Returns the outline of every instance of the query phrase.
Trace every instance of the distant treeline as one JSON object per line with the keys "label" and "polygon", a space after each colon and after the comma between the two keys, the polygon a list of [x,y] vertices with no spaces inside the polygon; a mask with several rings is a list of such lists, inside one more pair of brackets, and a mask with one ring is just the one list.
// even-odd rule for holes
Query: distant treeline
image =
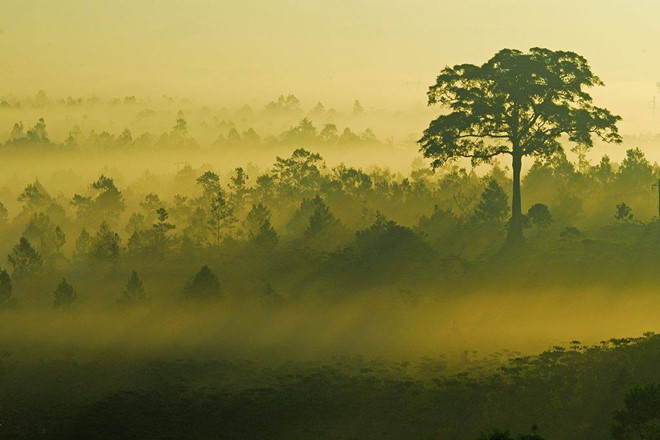
{"label": "distant treeline", "polygon": [[[159,135],[146,132],[134,137],[130,129],[124,129],[119,135],[104,131],[98,133],[93,130],[85,134],[78,126],[74,126],[63,141],[59,143],[52,140],[49,136],[44,118],[40,118],[33,127],[25,128],[23,122],[15,123],[8,138],[4,143],[4,147],[9,147],[17,151],[27,148],[49,148],[54,151],[61,149],[73,150],[114,151],[161,149],[194,150],[200,148],[200,144],[189,133],[187,123],[181,112],[172,129]],[[350,146],[383,144],[371,129],[367,129],[361,133],[356,133],[347,127],[340,131],[335,123],[326,123],[319,130],[309,118],[305,117],[294,126],[278,135],[261,136],[251,127],[242,132],[238,131],[233,122],[223,122],[218,125],[230,127],[225,135],[220,134],[211,147],[238,147],[247,146],[251,147],[300,144],[311,145],[341,145]]]}
{"label": "distant treeline", "polygon": [[[334,122],[339,113],[334,109],[327,109],[320,101],[308,111],[304,111],[297,97],[293,95],[283,96],[269,103],[259,112],[246,105],[226,115],[241,121],[242,126],[256,120],[262,121],[297,118],[298,123],[279,133],[259,133],[251,126],[242,129],[231,119],[218,119],[217,115],[212,118],[208,107],[202,107],[200,111],[211,120],[210,124],[204,120],[200,127],[209,130],[210,126],[219,133],[210,146],[227,148],[247,146],[251,147],[283,145],[378,145],[382,143],[371,129],[355,132],[349,127],[341,128]],[[179,111],[171,129],[159,134],[144,132],[137,134],[126,128],[117,133],[92,130],[84,133],[78,124],[70,128],[65,138],[57,141],[49,136],[45,118],[41,117],[31,126],[17,120],[3,146],[17,148],[59,148],[100,151],[122,151],[127,149],[140,150],[153,148],[164,149],[194,150],[200,148],[200,143],[190,135],[188,123],[183,112]],[[102,104],[131,106],[140,104],[142,109],[134,117],[139,121],[155,116],[156,112],[148,107],[150,101],[139,101],[133,96],[102,102],[99,98],[50,100],[44,92],[40,91],[37,96],[24,102],[29,108],[38,109],[56,105],[94,107]],[[0,109],[21,108],[21,101],[9,98],[0,98]],[[366,112],[357,99],[349,116],[358,117]],[[190,101],[164,97],[165,101],[190,106]]]}

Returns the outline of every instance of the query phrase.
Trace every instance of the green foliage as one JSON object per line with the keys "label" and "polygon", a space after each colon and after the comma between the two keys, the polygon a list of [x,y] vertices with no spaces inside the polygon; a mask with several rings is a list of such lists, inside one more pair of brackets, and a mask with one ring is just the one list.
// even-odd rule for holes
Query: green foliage
{"label": "green foliage", "polygon": [[420,141],[425,156],[433,159],[435,167],[460,157],[469,157],[476,163],[501,154],[515,154],[549,156],[563,149],[558,139],[565,134],[572,142],[589,147],[593,145],[592,133],[607,141],[621,142],[615,124],[620,118],[611,114],[608,110],[594,106],[585,88],[602,85],[602,81],[592,73],[586,59],[572,52],[533,48],[528,53],[507,49],[502,50],[481,66],[466,64],[445,68],[428,91],[428,105],[439,104],[449,109],[450,113],[439,117],[431,123]]}
{"label": "green foliage", "polygon": [[636,386],[630,389],[627,393],[624,400],[624,408],[614,412],[614,422],[610,429],[612,436],[615,440],[652,440],[660,438],[660,385],[654,383],[643,386]]}
{"label": "green foliage", "polygon": [[560,237],[565,240],[570,241],[577,240],[581,239],[584,235],[578,228],[572,226],[568,226],[562,230],[560,234]]}
{"label": "green foliage", "polygon": [[30,243],[34,243],[38,252],[46,263],[51,264],[55,263],[58,257],[62,259],[61,250],[66,241],[65,234],[59,226],[54,225],[48,215],[40,212],[32,216],[22,235],[30,241]]}
{"label": "green foliage", "polygon": [[626,150],[626,158],[622,161],[618,177],[618,184],[625,188],[630,188],[649,187],[654,181],[653,169],[649,161],[645,157],[643,153],[639,148]]}
{"label": "green foliage", "polygon": [[489,433],[482,433],[478,440],[543,440],[545,439],[536,433],[536,427],[532,427],[533,434],[527,434],[513,435],[508,431],[504,431],[496,429]]}
{"label": "green foliage", "polygon": [[84,196],[76,193],[72,199],[71,204],[76,210],[79,219],[88,221],[92,217],[95,221],[115,223],[117,219],[124,211],[126,207],[125,202],[120,190],[116,186],[113,179],[102,175],[98,179],[90,185],[91,196]]}
{"label": "green foliage", "polygon": [[207,171],[197,178],[197,182],[203,189],[204,196],[208,201],[221,189],[219,176],[215,173],[211,171]]}
{"label": "green foliage", "polygon": [[461,158],[470,158],[473,165],[489,161],[495,156],[506,154],[512,156],[513,176],[512,214],[508,243],[516,244],[523,240],[522,230],[523,222],[520,199],[521,160],[524,156],[551,157],[564,152],[564,146],[560,141],[564,136],[582,152],[592,147],[594,135],[606,142],[621,142],[616,125],[621,118],[612,114],[606,109],[593,106],[591,97],[585,89],[604,84],[592,72],[585,58],[572,52],[533,48],[528,53],[504,48],[482,66],[464,64],[445,68],[428,91],[428,105],[439,104],[449,111],[432,121],[419,142],[424,156],[431,159],[433,168],[437,168]]}
{"label": "green foliage", "polygon": [[52,201],[52,199],[41,183],[35,178],[35,182],[27,185],[23,191],[18,197],[17,201],[24,203],[26,208],[31,211],[42,208]]}
{"label": "green foliage", "polygon": [[486,187],[482,193],[480,200],[476,207],[474,216],[477,221],[488,223],[502,223],[505,219],[508,213],[508,197],[504,191],[495,180],[489,180]]}
{"label": "green foliage", "polygon": [[634,214],[633,216],[632,209],[628,205],[623,202],[616,205],[616,212],[614,217],[618,222],[623,223],[627,223],[633,220]]}
{"label": "green foliage", "polygon": [[34,126],[34,127],[27,131],[27,141],[38,144],[41,143],[46,144],[50,144],[50,140],[46,128],[46,124],[44,118],[40,118]]}
{"label": "green foliage", "polygon": [[231,204],[234,211],[240,213],[244,205],[246,199],[250,192],[248,185],[249,176],[245,172],[242,167],[239,167],[234,170],[234,174],[230,179],[229,187]]}
{"label": "green foliage", "polygon": [[208,266],[204,265],[196,275],[184,285],[184,294],[187,299],[197,299],[201,300],[219,298],[221,294],[220,283],[217,277]]}
{"label": "green foliage", "polygon": [[138,276],[137,271],[132,271],[122,295],[120,302],[130,304],[144,301],[146,299],[144,286],[142,280]]}
{"label": "green foliage", "polygon": [[265,249],[272,249],[278,244],[279,240],[278,234],[271,225],[271,213],[263,204],[259,203],[260,204],[253,204],[251,209],[246,216],[243,222],[244,227],[247,231],[249,239],[259,247]]}
{"label": "green foliage", "polygon": [[312,153],[302,148],[295,150],[289,158],[285,158],[277,157],[274,167],[274,173],[277,187],[279,192],[285,195],[316,193],[320,187],[321,179],[320,169],[325,168],[325,163],[320,155],[316,153]]}
{"label": "green foliage", "polygon": [[309,224],[305,232],[305,237],[309,239],[314,237],[335,226],[339,225],[339,222],[333,214],[331,213],[329,208],[320,196],[317,195],[313,200],[314,210],[309,220]]}
{"label": "green foliage", "polygon": [[74,305],[77,301],[77,294],[73,288],[74,287],[63,278],[61,282],[57,287],[54,293],[54,300],[53,304],[54,308],[68,308]]}
{"label": "green foliage", "polygon": [[537,228],[537,232],[540,237],[540,230],[548,227],[552,224],[553,220],[552,216],[548,207],[544,204],[540,203],[536,203],[530,207],[526,215],[526,218],[530,226],[534,226]]}
{"label": "green foliage", "polygon": [[83,258],[89,255],[91,249],[92,243],[92,238],[85,228],[83,228],[80,233],[75,243],[75,249],[74,258]]}
{"label": "green foliage", "polygon": [[223,232],[230,230],[237,220],[234,214],[234,209],[230,206],[223,190],[219,188],[214,196],[212,196],[207,223],[210,230],[213,236],[215,245],[219,246],[221,242]]}
{"label": "green foliage", "polygon": [[97,232],[91,243],[90,255],[98,261],[115,263],[118,261],[120,254],[120,238],[118,234],[111,229],[109,224],[104,221],[101,223]]}
{"label": "green foliage", "polygon": [[13,284],[8,272],[5,270],[0,268],[0,308],[4,307],[9,304],[12,298]]}
{"label": "green foliage", "polygon": [[18,244],[14,246],[11,252],[8,256],[8,261],[12,268],[12,278],[16,280],[21,280],[39,274],[42,270],[43,264],[41,256],[37,252],[31,245],[29,241],[25,237],[21,237]]}

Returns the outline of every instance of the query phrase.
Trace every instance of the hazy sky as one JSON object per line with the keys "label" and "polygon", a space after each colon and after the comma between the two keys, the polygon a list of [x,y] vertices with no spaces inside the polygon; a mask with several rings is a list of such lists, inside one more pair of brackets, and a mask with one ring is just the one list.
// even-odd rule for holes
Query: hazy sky
{"label": "hazy sky", "polygon": [[502,47],[526,48],[537,46],[578,51],[586,57],[608,86],[596,94],[600,102],[626,117],[625,129],[652,130],[652,101],[660,75],[660,49],[657,26],[660,15],[660,3],[656,0],[517,0],[444,0],[235,0],[0,0],[0,49],[4,63],[0,64],[1,93],[31,94],[42,88],[54,96],[98,93],[102,96],[135,94],[139,96],[184,95],[233,104],[239,101],[261,103],[281,93],[296,93],[305,103],[319,99],[334,106],[358,98],[368,105],[400,107],[423,103],[425,89],[444,65],[466,62],[482,63]]}

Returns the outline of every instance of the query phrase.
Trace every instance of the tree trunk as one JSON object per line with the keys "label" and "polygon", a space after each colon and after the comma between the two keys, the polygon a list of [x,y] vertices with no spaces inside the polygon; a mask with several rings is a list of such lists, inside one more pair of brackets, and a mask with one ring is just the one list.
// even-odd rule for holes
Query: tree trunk
{"label": "tree trunk", "polygon": [[505,245],[505,247],[515,247],[524,243],[523,228],[523,222],[521,206],[521,176],[522,154],[514,146],[513,153],[513,161],[512,165],[513,169],[513,182],[512,205],[512,211],[508,234]]}

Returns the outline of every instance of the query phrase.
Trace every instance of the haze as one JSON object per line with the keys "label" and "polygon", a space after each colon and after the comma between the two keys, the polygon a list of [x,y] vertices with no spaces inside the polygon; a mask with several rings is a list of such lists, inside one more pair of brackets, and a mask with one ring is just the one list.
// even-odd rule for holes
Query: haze
{"label": "haze", "polygon": [[0,52],[5,60],[0,67],[0,81],[4,89],[19,94],[32,94],[41,88],[52,95],[85,94],[159,96],[163,94],[193,97],[225,105],[262,102],[282,93],[293,93],[311,106],[317,99],[334,106],[348,106],[356,98],[368,105],[404,109],[424,105],[424,93],[442,67],[465,62],[481,63],[502,47],[526,48],[538,46],[575,51],[585,56],[608,86],[595,94],[604,104],[624,115],[624,132],[650,132],[658,127],[653,118],[652,101],[660,75],[660,50],[655,33],[660,4],[647,0],[623,3],[615,0],[594,1],[445,1],[413,0],[405,2],[360,0],[318,1],[279,0],[241,1],[154,1],[136,0],[100,1],[70,0],[66,1],[4,0],[0,6]]}

